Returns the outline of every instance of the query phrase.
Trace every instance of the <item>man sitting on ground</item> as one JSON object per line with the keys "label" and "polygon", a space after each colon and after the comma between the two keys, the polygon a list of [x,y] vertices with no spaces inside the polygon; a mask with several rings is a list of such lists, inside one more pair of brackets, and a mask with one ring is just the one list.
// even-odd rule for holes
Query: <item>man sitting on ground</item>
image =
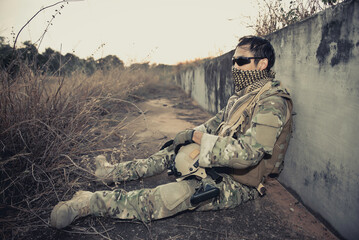
{"label": "man sitting on ground", "polygon": [[146,159],[138,159],[113,165],[109,164],[104,155],[97,156],[95,160],[97,167],[95,174],[99,178],[109,183],[117,181],[129,181],[158,174],[167,169],[171,166],[179,181],[157,186],[152,189],[141,189],[128,192],[121,189],[110,191],[98,191],[94,192],[82,191],[77,192],[71,200],[58,203],[54,208],[51,214],[51,225],[56,228],[64,228],[76,219],[91,214],[98,216],[108,216],[120,219],[136,219],[147,222],[153,220],[169,217],[186,210],[204,211],[233,208],[244,202],[256,198],[263,193],[263,181],[270,173],[279,173],[290,136],[292,103],[288,92],[274,79],[275,75],[271,69],[275,60],[274,49],[268,40],[253,36],[247,36],[240,39],[233,56],[232,76],[234,82],[235,92],[229,99],[225,108],[205,123],[193,129],[179,132],[173,141],[168,143],[163,149]]}

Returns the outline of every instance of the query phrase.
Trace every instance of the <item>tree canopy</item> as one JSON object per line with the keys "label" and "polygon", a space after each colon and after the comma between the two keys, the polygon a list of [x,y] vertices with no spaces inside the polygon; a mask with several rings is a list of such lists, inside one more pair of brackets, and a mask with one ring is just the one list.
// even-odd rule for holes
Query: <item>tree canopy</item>
{"label": "tree canopy", "polygon": [[75,72],[81,72],[89,75],[93,74],[97,70],[108,71],[115,68],[124,69],[124,62],[114,55],[109,55],[103,58],[96,60],[92,57],[85,59],[80,58],[74,54],[70,53],[63,55],[61,53],[50,48],[46,48],[43,53],[39,53],[37,47],[29,41],[25,41],[22,47],[14,49],[4,41],[5,38],[0,36],[0,69],[6,70],[12,72],[16,71],[16,70],[20,64],[26,64],[35,72],[52,75],[56,74],[62,76],[71,74]]}

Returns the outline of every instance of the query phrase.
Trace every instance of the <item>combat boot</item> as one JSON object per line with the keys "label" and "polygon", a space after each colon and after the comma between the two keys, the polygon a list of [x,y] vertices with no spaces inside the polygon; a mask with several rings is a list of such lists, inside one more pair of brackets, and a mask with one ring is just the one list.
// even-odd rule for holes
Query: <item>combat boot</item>
{"label": "combat boot", "polygon": [[110,184],[114,182],[113,177],[113,172],[115,168],[114,165],[111,164],[107,162],[106,158],[104,155],[100,155],[95,158],[96,171],[95,169],[95,176],[99,179],[97,180],[102,181],[108,184]]}
{"label": "combat boot", "polygon": [[67,201],[62,201],[57,204],[52,211],[51,214],[50,225],[56,228],[60,229],[65,227],[72,223],[75,219],[89,215],[91,213],[90,206],[90,200],[93,194],[92,192],[86,191],[78,191],[71,200]]}

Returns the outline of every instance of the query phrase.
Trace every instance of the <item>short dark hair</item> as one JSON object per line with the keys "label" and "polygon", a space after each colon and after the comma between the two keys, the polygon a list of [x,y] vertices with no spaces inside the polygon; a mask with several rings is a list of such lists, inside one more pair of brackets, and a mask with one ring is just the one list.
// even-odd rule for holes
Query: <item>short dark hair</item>
{"label": "short dark hair", "polygon": [[[268,59],[268,65],[266,69],[269,70],[271,69],[275,62],[275,54],[274,49],[270,42],[266,39],[260,37],[254,36],[245,36],[241,38],[240,37],[237,47],[246,46],[244,45],[249,45],[250,49],[249,50],[253,53],[254,57],[264,57]],[[259,59],[255,59],[255,64],[257,64],[261,60]]]}

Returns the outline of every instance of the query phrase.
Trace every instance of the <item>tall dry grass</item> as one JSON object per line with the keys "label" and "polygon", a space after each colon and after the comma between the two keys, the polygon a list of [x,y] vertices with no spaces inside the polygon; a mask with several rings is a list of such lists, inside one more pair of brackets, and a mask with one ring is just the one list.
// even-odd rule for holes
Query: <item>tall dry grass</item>
{"label": "tall dry grass", "polygon": [[80,73],[74,74],[70,77],[63,77],[35,74],[24,64],[20,64],[20,68],[16,77],[13,77],[5,71],[0,72],[0,205],[0,211],[2,218],[0,222],[0,238],[20,237],[31,229],[48,226],[48,219],[52,208],[57,202],[68,198],[76,191],[88,185],[89,181],[94,180],[93,174],[81,165],[81,156],[88,155],[108,147],[113,136],[119,136],[122,128],[127,124],[124,114],[128,111],[139,111],[134,103],[128,100],[128,95],[151,82],[159,81],[164,75],[158,74],[162,71],[157,68],[126,68],[121,70],[113,69],[107,72],[98,71],[90,77]]}
{"label": "tall dry grass", "polygon": [[326,9],[327,8],[340,3],[345,0],[299,0],[293,1],[271,0],[273,1],[265,0],[261,1],[257,1],[259,12],[258,10],[258,15],[254,24],[248,27],[252,28],[257,36],[265,36],[280,29],[305,19],[318,13]]}

